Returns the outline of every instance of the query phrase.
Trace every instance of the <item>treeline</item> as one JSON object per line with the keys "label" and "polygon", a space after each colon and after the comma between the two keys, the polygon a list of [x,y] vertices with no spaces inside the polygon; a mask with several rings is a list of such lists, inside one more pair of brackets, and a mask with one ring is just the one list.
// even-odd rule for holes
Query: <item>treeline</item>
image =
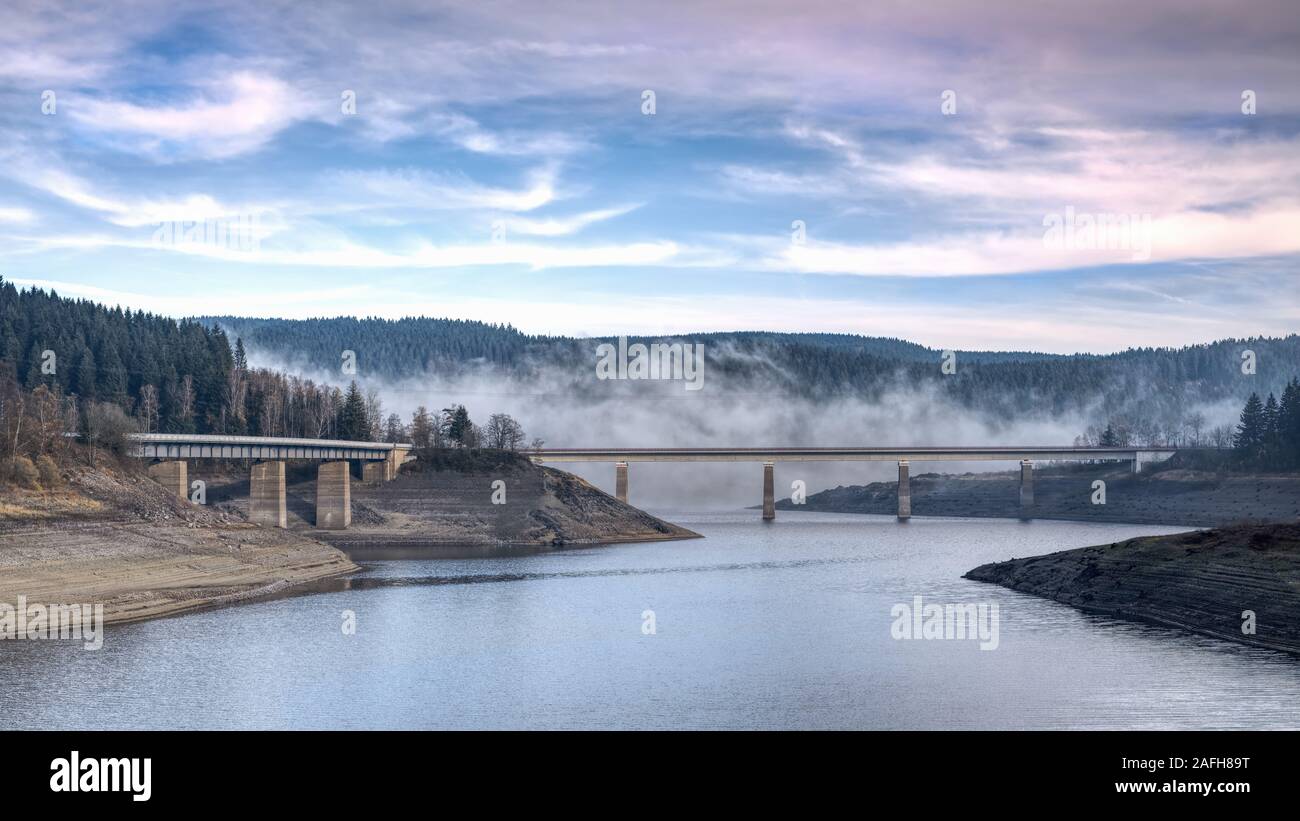
{"label": "treeline", "polygon": [[1300,379],[1292,379],[1282,391],[1280,400],[1271,392],[1264,401],[1257,393],[1252,393],[1245,403],[1233,439],[1234,454],[1240,465],[1255,469],[1278,470],[1300,470]]}
{"label": "treeline", "polygon": [[1212,448],[1224,451],[1224,455],[1208,459],[1191,460],[1185,463],[1252,470],[1300,471],[1300,378],[1293,377],[1283,388],[1280,399],[1272,392],[1264,400],[1254,391],[1247,398],[1236,425],[1219,425],[1209,428],[1204,415],[1198,412],[1186,416],[1180,424],[1166,427],[1149,420],[1129,421],[1123,417],[1111,418],[1103,430],[1094,426],[1074,440],[1077,446],[1121,447],[1138,446],[1168,446],[1182,448]]}
{"label": "treeline", "polygon": [[20,290],[0,277],[0,482],[46,487],[57,481],[57,468],[81,442],[92,460],[102,447],[121,451],[131,432],[203,433],[404,442],[417,433],[429,448],[496,448],[514,451],[523,445],[523,431],[511,417],[496,413],[481,429],[458,404],[435,415],[421,408],[409,424],[393,413],[386,416],[377,390],[364,391],[354,382],[346,389],[263,368],[250,368],[242,340],[232,346],[224,330],[204,323],[103,306],[35,289]]}
{"label": "treeline", "polygon": [[146,402],[149,417],[157,420],[156,429],[172,432],[221,432],[228,412],[227,379],[233,362],[231,345],[224,332],[195,321],[180,321],[139,311],[110,308],[85,300],[64,299],[55,293],[35,289],[19,290],[0,276],[0,379],[9,379],[28,392],[40,386],[77,404],[108,402],[129,410]]}
{"label": "treeline", "polygon": [[[796,334],[740,332],[703,334],[661,340],[703,344],[705,353],[705,378],[710,392],[756,395],[789,394],[817,400],[848,398],[876,401],[898,393],[927,392],[956,406],[1010,422],[1030,416],[1081,414],[1097,419],[1102,428],[1110,418],[1150,421],[1129,424],[1133,436],[1167,438],[1172,435],[1205,438],[1210,430],[1187,434],[1183,429],[1196,407],[1218,402],[1240,402],[1249,390],[1281,392],[1293,362],[1300,361],[1300,336],[1227,340],[1178,348],[1139,348],[1108,355],[1064,355],[1023,352],[941,351],[898,339],[838,334]],[[574,401],[616,388],[593,380],[596,345],[617,340],[525,335],[511,326],[424,317],[399,320],[342,318],[297,320],[208,317],[200,321],[242,337],[252,350],[315,372],[337,372],[344,352],[351,352],[363,373],[393,381],[481,368],[489,376],[541,378]],[[1243,356],[1249,357],[1257,369],[1243,369]],[[629,342],[654,342],[655,338],[629,337]],[[947,357],[953,367],[941,368]]]}

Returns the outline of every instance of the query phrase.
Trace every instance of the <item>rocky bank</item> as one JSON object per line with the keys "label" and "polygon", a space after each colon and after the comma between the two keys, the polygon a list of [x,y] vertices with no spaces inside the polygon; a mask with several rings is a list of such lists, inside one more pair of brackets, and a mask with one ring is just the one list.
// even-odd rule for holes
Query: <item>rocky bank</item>
{"label": "rocky bank", "polygon": [[1185,629],[1201,634],[1300,655],[1300,523],[1239,526],[1152,537],[982,565],[968,572],[965,577],[1060,601],[1089,612]]}

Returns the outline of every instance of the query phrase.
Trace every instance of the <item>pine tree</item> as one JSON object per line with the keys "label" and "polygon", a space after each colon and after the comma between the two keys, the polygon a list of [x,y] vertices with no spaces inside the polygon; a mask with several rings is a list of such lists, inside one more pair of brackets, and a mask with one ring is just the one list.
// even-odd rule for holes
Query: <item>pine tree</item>
{"label": "pine tree", "polygon": [[370,425],[367,414],[366,401],[356,382],[352,381],[339,413],[337,435],[340,440],[365,441],[369,439]]}
{"label": "pine tree", "polygon": [[1112,426],[1109,422],[1106,428],[1101,435],[1098,444],[1102,447],[1117,447],[1117,437]]}
{"label": "pine tree", "polygon": [[1243,408],[1234,438],[1233,445],[1239,459],[1248,464],[1254,464],[1259,461],[1266,431],[1264,412],[1264,406],[1257,393],[1252,392]]}
{"label": "pine tree", "polygon": [[1300,469],[1300,378],[1293,378],[1284,388],[1278,410],[1277,421],[1278,449],[1280,457],[1280,467],[1284,469]]}
{"label": "pine tree", "polygon": [[1266,467],[1276,467],[1281,460],[1280,448],[1281,442],[1279,426],[1279,407],[1276,397],[1271,392],[1267,397],[1262,414],[1263,431],[1260,444],[1261,458]]}

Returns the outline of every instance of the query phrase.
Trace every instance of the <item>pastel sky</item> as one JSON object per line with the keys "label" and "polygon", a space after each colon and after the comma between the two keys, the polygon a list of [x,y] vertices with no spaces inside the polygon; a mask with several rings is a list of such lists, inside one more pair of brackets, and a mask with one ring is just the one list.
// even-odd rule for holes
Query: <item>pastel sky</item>
{"label": "pastel sky", "polygon": [[[0,276],[74,295],[177,315],[433,315],[511,323],[525,331],[579,335],[733,330],[836,331],[908,338],[934,347],[1096,352],[1300,330],[1300,17],[1293,2],[1036,2],[726,3],[412,2],[54,3],[7,0],[0,35]],[[1088,247],[1085,234],[1048,231],[1069,213],[1077,220],[1127,214],[1135,227],[1112,247]],[[257,241],[176,240],[159,224],[251,229]]]}

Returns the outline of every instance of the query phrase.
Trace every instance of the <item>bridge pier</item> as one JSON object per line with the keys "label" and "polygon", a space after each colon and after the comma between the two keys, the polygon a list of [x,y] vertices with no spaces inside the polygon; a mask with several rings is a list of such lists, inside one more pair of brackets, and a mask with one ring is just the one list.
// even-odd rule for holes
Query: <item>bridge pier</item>
{"label": "bridge pier", "polygon": [[350,524],[351,519],[350,498],[350,475],[349,462],[345,461],[324,462],[319,466],[316,490],[316,527],[322,529],[346,529]]}
{"label": "bridge pier", "polygon": [[147,471],[148,475],[160,484],[167,490],[182,500],[188,500],[187,462],[183,461],[161,461],[148,466]]}
{"label": "bridge pier", "polygon": [[774,462],[768,461],[763,463],[763,499],[762,520],[775,520]]}
{"label": "bridge pier", "polygon": [[1022,512],[1026,512],[1033,507],[1034,502],[1033,479],[1033,468],[1031,460],[1023,460],[1021,464],[1020,505]]}
{"label": "bridge pier", "polygon": [[287,513],[285,479],[285,463],[281,461],[256,462],[251,468],[249,517],[252,522],[256,524],[283,528],[287,526]]}
{"label": "bridge pier", "polygon": [[378,485],[390,479],[391,464],[386,460],[381,462],[375,461],[370,461],[362,463],[362,483],[368,485]]}
{"label": "bridge pier", "polygon": [[628,463],[625,461],[616,462],[616,498],[623,503],[628,503]]}
{"label": "bridge pier", "polygon": [[1135,456],[1131,463],[1131,474],[1137,474],[1141,473],[1142,465],[1140,458],[1141,457]]}
{"label": "bridge pier", "polygon": [[898,505],[897,518],[901,520],[909,519],[911,514],[910,483],[910,469],[909,462],[901,459],[898,463]]}

